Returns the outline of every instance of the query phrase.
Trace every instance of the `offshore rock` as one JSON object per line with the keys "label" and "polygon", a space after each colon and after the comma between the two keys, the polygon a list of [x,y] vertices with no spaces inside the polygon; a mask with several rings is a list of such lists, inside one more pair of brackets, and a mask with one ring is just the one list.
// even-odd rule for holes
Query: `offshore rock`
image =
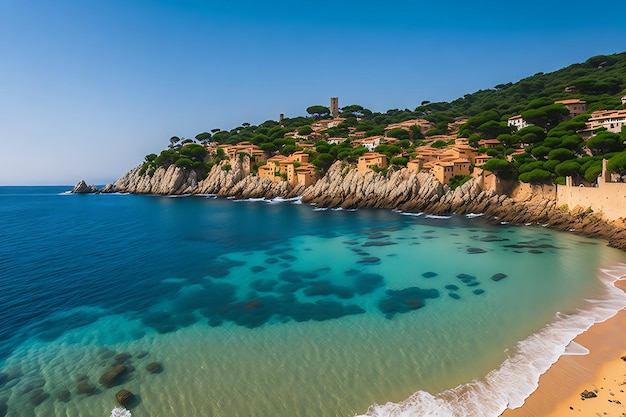
{"label": "offshore rock", "polygon": [[98,191],[95,185],[87,185],[85,181],[84,180],[80,180],[72,190],[71,193],[84,194],[91,193],[95,193]]}

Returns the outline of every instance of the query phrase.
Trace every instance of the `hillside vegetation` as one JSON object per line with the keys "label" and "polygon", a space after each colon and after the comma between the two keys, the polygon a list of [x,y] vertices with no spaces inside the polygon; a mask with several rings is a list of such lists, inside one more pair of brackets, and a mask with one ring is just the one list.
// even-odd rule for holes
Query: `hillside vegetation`
{"label": "hillside vegetation", "polygon": [[[451,102],[423,102],[414,109],[392,109],[380,114],[358,105],[342,107],[340,117],[345,118],[338,126],[316,132],[314,137],[306,140],[313,132],[312,124],[331,117],[328,107],[317,105],[307,108],[307,115],[275,121],[269,120],[256,126],[246,122],[229,130],[213,129],[198,134],[192,139],[172,137],[168,148],[159,154],[148,154],[142,167],[142,174],[151,175],[157,167],[175,164],[185,169],[195,169],[200,179],[205,177],[213,165],[227,158],[217,145],[234,144],[245,141],[256,145],[269,156],[277,154],[287,155],[300,150],[311,153],[310,159],[322,176],[335,160],[353,163],[368,150],[362,146],[354,147],[349,139],[340,144],[329,144],[327,138],[345,138],[361,131],[364,136],[382,135],[399,139],[392,144],[381,144],[374,150],[388,156],[392,167],[401,167],[417,155],[416,147],[427,145],[441,147],[454,143],[454,137],[467,138],[470,145],[492,157],[483,167],[501,177],[529,182],[564,183],[564,176],[573,176],[578,181],[593,182],[600,172],[602,158],[609,158],[609,169],[621,176],[626,175],[625,128],[620,133],[598,132],[586,141],[580,133],[594,110],[623,109],[621,97],[626,95],[626,53],[598,56],[551,73],[539,73],[514,83],[502,84],[467,95]],[[554,101],[574,98],[587,101],[588,112],[570,119],[566,107]],[[388,125],[415,119],[423,119],[429,122],[426,130],[414,125],[408,129],[386,129]],[[517,131],[507,125],[508,117],[519,115],[532,125]],[[481,139],[498,139],[500,144],[491,149],[479,148]],[[440,140],[437,135],[452,135],[452,140]]]}

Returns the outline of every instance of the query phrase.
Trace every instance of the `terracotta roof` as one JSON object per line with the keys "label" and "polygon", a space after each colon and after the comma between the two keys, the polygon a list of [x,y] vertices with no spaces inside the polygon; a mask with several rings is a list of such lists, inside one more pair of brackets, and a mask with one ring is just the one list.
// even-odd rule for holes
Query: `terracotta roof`
{"label": "terracotta roof", "polygon": [[555,104],[562,104],[566,105],[571,104],[586,104],[586,102],[579,99],[565,99],[567,100],[563,100],[555,101]]}

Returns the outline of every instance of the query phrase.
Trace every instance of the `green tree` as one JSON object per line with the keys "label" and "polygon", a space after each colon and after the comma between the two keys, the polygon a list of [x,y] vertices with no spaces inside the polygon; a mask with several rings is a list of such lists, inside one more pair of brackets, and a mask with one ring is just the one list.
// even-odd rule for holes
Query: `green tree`
{"label": "green tree", "polygon": [[390,163],[391,165],[406,166],[408,162],[408,159],[404,157],[393,157],[392,159],[391,157]]}
{"label": "green tree", "polygon": [[540,161],[534,161],[530,162],[524,163],[519,166],[518,170],[520,174],[533,171],[533,170],[538,169],[543,169],[544,167],[544,162]]}
{"label": "green tree", "polygon": [[621,151],[624,147],[622,142],[623,142],[619,134],[614,133],[606,131],[601,131],[586,141],[586,145],[592,152],[595,155],[599,155],[611,152]]}
{"label": "green tree", "polygon": [[170,143],[169,147],[172,149],[175,149],[179,144],[181,140],[180,138],[176,136],[172,136],[170,139]]}
{"label": "green tree", "polygon": [[310,125],[306,125],[301,127],[298,129],[298,134],[304,136],[313,133],[313,130],[311,126]]}
{"label": "green tree", "polygon": [[195,136],[196,140],[197,140],[202,143],[206,143],[209,142],[212,136],[212,134],[207,132],[203,132],[201,133],[200,133]]}
{"label": "green tree", "polygon": [[335,159],[331,154],[327,153],[320,153],[314,160],[313,158],[312,164],[314,165],[320,170],[324,172],[330,167],[335,160]]}
{"label": "green tree", "polygon": [[191,168],[193,165],[193,161],[187,158],[183,157],[184,158],[180,158],[175,162],[175,166],[178,167],[185,169]]}
{"label": "green tree", "polygon": [[585,170],[584,175],[585,180],[591,183],[595,182],[597,178],[601,173],[602,172],[602,168],[601,163],[599,163],[590,166]]}
{"label": "green tree", "polygon": [[581,167],[579,163],[575,160],[566,161],[561,163],[555,167],[556,174],[562,177],[570,176],[575,177],[579,176],[581,171]]}
{"label": "green tree", "polygon": [[153,162],[158,166],[163,167],[167,167],[173,164],[177,161],[180,156],[176,150],[172,149],[168,149],[162,151],[158,157]]}
{"label": "green tree", "polygon": [[515,169],[513,165],[509,162],[505,160],[496,158],[493,158],[487,161],[486,161],[482,168],[484,170],[492,172],[495,175],[500,178],[507,179],[513,179],[515,175]]}
{"label": "green tree", "polygon": [[617,173],[621,176],[626,175],[626,152],[622,152],[615,155],[608,160],[607,165],[607,169],[611,172]]}
{"label": "green tree", "polygon": [[529,172],[523,173],[519,175],[519,180],[523,182],[532,183],[545,183],[551,180],[552,175],[549,171],[542,169],[536,169]]}
{"label": "green tree", "polygon": [[569,111],[563,104],[552,104],[541,108],[527,110],[521,113],[522,118],[531,124],[545,128],[548,130],[557,125],[569,115]]}
{"label": "green tree", "polygon": [[306,112],[318,118],[324,117],[329,115],[330,111],[328,107],[317,105],[307,107]]}
{"label": "green tree", "polygon": [[363,115],[365,110],[362,106],[358,105],[349,105],[342,108],[342,117],[359,117]]}
{"label": "green tree", "polygon": [[203,162],[207,154],[207,150],[204,146],[197,144],[192,144],[183,147],[180,151],[180,154],[194,161],[198,161]]}
{"label": "green tree", "polygon": [[501,122],[493,120],[482,124],[475,129],[483,138],[494,138],[502,134],[511,134],[511,129],[505,122]]}
{"label": "green tree", "polygon": [[550,152],[552,149],[545,146],[539,146],[532,149],[531,154],[537,158],[543,158],[547,156]]}
{"label": "green tree", "polygon": [[411,140],[419,140],[424,139],[424,136],[421,130],[420,126],[414,125],[409,127],[410,137]]}
{"label": "green tree", "polygon": [[561,162],[572,159],[575,157],[572,151],[568,149],[562,148],[558,148],[553,150],[548,153],[548,158],[551,160],[557,160]]}
{"label": "green tree", "polygon": [[395,128],[389,130],[386,135],[389,137],[400,139],[409,139],[410,137],[409,131],[406,130],[401,128]]}

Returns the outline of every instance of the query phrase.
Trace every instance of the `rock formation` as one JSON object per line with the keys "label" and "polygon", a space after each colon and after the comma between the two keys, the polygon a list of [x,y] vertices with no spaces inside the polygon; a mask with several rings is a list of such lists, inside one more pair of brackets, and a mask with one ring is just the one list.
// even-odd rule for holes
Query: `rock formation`
{"label": "rock formation", "polygon": [[98,191],[95,185],[87,185],[85,181],[81,179],[76,185],[71,192],[74,193],[81,194],[94,193]]}
{"label": "rock formation", "polygon": [[[409,212],[425,212],[436,215],[481,213],[494,221],[520,224],[529,223],[546,224],[555,229],[575,231],[590,237],[605,239],[613,246],[626,251],[626,226],[623,220],[609,223],[599,215],[581,210],[565,211],[556,208],[556,186],[546,185],[532,185],[511,181],[500,180],[489,174],[471,180],[454,190],[442,184],[430,173],[416,173],[403,169],[390,169],[386,176],[370,171],[364,174],[357,171],[355,167],[339,161],[334,163],[324,177],[309,187],[298,186],[294,187],[285,181],[276,183],[249,174],[249,159],[245,157],[234,161],[223,161],[213,167],[205,179],[199,180],[194,171],[173,166],[157,169],[151,177],[147,174],[140,175],[140,166],[131,170],[116,182],[99,191],[143,194],[211,194],[219,197],[252,198],[289,198],[301,196],[302,202],[324,207],[397,209]],[[75,188],[84,189],[80,182]]]}

